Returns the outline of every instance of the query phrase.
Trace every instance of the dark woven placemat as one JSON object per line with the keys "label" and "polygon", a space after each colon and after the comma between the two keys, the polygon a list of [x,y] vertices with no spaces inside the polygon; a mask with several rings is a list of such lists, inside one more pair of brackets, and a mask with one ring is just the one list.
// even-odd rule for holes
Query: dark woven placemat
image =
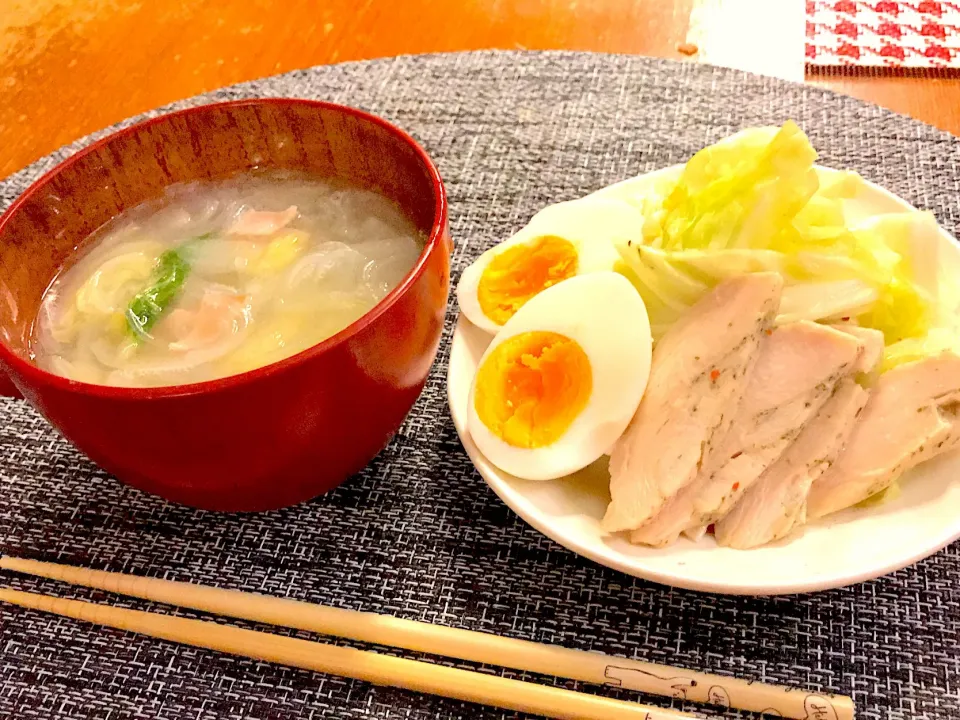
{"label": "dark woven placemat", "polygon": [[[957,719],[960,712],[960,544],[909,569],[852,588],[792,598],[730,598],[664,588],[595,565],[554,544],[518,520],[483,484],[460,446],[445,404],[446,344],[423,395],[395,440],[363,473],[327,496],[285,511],[256,515],[218,515],[175,506],[123,486],[81,457],[21,401],[0,402],[0,548],[7,553],[161,577],[192,580],[726,673],[853,694],[864,718]],[[304,70],[227,89],[163,108],[169,110],[216,100],[279,95],[327,99],[371,110],[410,130],[436,159],[450,192],[456,280],[467,261],[518,227],[545,203],[576,197],[623,178],[683,160],[698,148],[746,125],[795,119],[807,130],[826,164],[853,168],[936,215],[955,235],[960,228],[960,140],[873,106],[812,88],[728,70],[631,57],[568,53],[482,53],[397,58]],[[505,717],[493,710],[192,649],[28,611],[0,607],[0,718],[187,719]],[[88,142],[88,137],[0,183],[0,210],[46,169]],[[116,603],[113,597],[3,574],[0,584]],[[447,339],[455,316],[448,312]]]}

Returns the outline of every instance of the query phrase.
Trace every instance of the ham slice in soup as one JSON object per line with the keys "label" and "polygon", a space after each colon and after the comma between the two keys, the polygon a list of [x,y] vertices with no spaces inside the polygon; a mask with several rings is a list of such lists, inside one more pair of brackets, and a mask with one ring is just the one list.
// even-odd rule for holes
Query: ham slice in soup
{"label": "ham slice in soup", "polygon": [[292,205],[285,210],[279,212],[261,211],[250,209],[243,210],[232,224],[227,228],[227,234],[236,235],[249,235],[266,236],[274,233],[290,224],[298,216],[298,207]]}

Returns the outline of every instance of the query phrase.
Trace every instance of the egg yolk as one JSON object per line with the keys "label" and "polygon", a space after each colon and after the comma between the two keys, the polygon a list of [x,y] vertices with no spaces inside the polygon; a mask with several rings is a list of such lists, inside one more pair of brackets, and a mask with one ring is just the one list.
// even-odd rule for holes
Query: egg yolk
{"label": "egg yolk", "polygon": [[504,341],[489,354],[477,371],[474,402],[478,417],[491,432],[511,446],[530,449],[550,445],[560,438],[586,406],[592,391],[592,369],[588,358],[582,347],[571,338],[554,332],[535,331],[518,334]]}
{"label": "egg yolk", "polygon": [[505,249],[494,257],[484,270],[479,281],[477,293],[480,306],[485,315],[497,324],[503,324],[516,313],[519,308],[541,291],[575,275],[577,271],[578,258],[575,246],[567,240],[554,236],[541,236],[527,243],[518,244]]}

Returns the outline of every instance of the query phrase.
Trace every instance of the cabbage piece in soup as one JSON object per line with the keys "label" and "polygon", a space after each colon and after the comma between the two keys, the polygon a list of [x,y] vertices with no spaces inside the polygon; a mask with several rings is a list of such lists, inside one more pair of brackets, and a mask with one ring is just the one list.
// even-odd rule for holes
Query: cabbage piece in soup
{"label": "cabbage piece in soup", "polygon": [[240,373],[289,357],[335,334],[370,310],[411,270],[423,248],[423,239],[409,218],[387,197],[336,182],[293,173],[248,173],[220,182],[189,183],[171,186],[162,199],[127,210],[98,231],[87,253],[55,279],[43,298],[31,349],[38,366],[69,379],[98,384],[139,387],[192,383]]}

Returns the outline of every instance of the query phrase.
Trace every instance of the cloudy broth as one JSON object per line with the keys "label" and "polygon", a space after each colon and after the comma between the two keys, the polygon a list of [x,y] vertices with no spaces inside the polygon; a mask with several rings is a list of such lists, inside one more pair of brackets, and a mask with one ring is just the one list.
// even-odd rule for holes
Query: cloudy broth
{"label": "cloudy broth", "polygon": [[31,349],[38,366],[67,378],[97,384],[137,387],[174,385],[203,381],[244,372],[291,356],[335,334],[370,310],[412,269],[423,247],[423,239],[409,218],[387,197],[338,182],[303,175],[277,172],[244,174],[224,181],[171,185],[162,200],[131,208],[99,230],[88,252],[54,281],[43,298]]}

